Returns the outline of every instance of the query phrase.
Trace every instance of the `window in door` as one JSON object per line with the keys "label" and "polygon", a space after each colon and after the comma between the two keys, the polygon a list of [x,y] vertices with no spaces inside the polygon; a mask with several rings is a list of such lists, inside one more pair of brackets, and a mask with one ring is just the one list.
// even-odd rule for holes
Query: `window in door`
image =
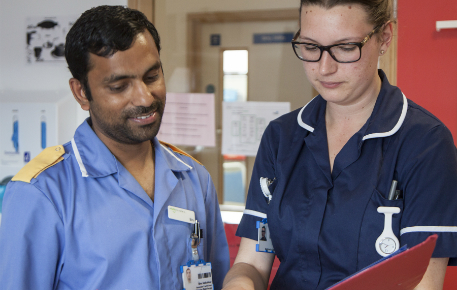
{"label": "window in door", "polygon": [[[248,98],[248,50],[224,50],[222,54],[223,80],[223,102],[245,102]],[[242,155],[223,155],[223,203],[226,205],[244,205],[245,201],[246,183],[246,156]]]}

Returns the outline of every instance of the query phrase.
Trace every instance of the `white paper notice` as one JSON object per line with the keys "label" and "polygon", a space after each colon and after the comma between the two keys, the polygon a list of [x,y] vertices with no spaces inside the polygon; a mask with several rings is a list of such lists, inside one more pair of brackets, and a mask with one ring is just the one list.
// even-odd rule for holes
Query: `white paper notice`
{"label": "white paper notice", "polygon": [[168,93],[167,97],[165,109],[160,130],[157,136],[158,139],[175,145],[202,146],[215,147],[215,117],[214,94],[169,93]]}
{"label": "white paper notice", "polygon": [[223,102],[223,125],[222,148],[222,154],[230,154],[252,156],[256,156],[260,141],[264,131],[269,122],[290,111],[290,102]]}

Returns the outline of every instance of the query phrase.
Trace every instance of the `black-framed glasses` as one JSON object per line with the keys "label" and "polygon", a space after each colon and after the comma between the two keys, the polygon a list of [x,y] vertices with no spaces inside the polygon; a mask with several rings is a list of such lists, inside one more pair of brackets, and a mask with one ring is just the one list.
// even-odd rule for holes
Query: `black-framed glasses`
{"label": "black-framed glasses", "polygon": [[361,42],[355,42],[343,43],[326,46],[321,46],[316,44],[296,41],[300,34],[300,30],[296,33],[291,43],[294,51],[296,55],[300,60],[310,62],[318,62],[321,58],[324,51],[327,51],[334,60],[340,63],[348,63],[357,62],[361,57],[361,52],[362,48],[368,41],[383,25],[379,25],[374,28]]}

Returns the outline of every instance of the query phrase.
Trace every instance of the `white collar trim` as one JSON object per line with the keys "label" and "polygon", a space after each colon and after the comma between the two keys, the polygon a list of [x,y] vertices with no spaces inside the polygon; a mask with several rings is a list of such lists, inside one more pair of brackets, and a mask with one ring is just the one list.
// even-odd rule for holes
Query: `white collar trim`
{"label": "white collar trim", "polygon": [[[399,130],[403,123],[405,119],[408,107],[408,103],[407,99],[403,93],[402,92],[403,98],[403,103],[402,112],[399,119],[397,123],[391,131],[380,133],[375,133],[369,134],[364,136],[362,140],[365,140],[375,138],[386,137],[390,136],[394,134]],[[300,126],[305,129],[313,133],[314,129],[314,128],[308,125],[302,121],[302,114],[307,105],[312,102],[312,100],[302,108],[299,113],[297,117],[297,121]]]}
{"label": "white collar trim", "polygon": [[167,147],[162,144],[160,144],[162,147],[163,148],[172,156],[180,162],[187,166],[190,169],[192,169],[192,167],[180,159],[170,151]]}
{"label": "white collar trim", "polygon": [[387,132],[379,133],[375,133],[369,134],[364,136],[362,140],[366,140],[368,139],[386,137],[390,136],[394,134],[399,130],[403,123],[405,119],[408,107],[408,103],[407,99],[403,93],[402,92],[403,98],[403,105],[401,114],[399,119],[397,123],[393,128],[393,129]]}
{"label": "white collar trim", "polygon": [[80,169],[81,171],[82,177],[88,177],[88,174],[81,157],[74,138],[72,138],[71,143],[74,154],[77,161]]}
{"label": "white collar trim", "polygon": [[314,130],[314,128],[308,125],[302,121],[302,117],[301,117],[304,110],[307,106],[307,105],[313,101],[316,97],[314,97],[311,101],[306,104],[300,111],[297,117],[297,121],[299,125],[300,126],[305,129],[311,132],[315,131]]}

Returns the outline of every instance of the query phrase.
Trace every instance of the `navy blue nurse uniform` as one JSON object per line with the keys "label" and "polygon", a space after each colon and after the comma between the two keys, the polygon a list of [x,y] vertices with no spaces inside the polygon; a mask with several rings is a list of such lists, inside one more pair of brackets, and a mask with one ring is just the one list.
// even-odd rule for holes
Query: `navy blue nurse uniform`
{"label": "navy blue nurse uniform", "polygon": [[[382,86],[371,116],[363,127],[348,141],[335,158],[332,173],[330,169],[325,121],[326,101],[319,95],[302,108],[282,116],[269,124],[262,138],[254,167],[244,214],[237,231],[238,236],[257,240],[256,222],[268,217],[272,243],[281,263],[270,289],[324,289],[382,258],[375,249],[375,242],[384,229],[384,214],[376,212],[379,206],[398,207],[402,211],[393,215],[392,227],[401,244],[411,247],[422,242],[429,236],[436,233],[438,238],[433,257],[450,257],[450,266],[457,263],[457,153],[450,131],[433,115],[404,96],[398,87],[390,85],[384,73],[380,69],[379,74],[382,81]],[[270,203],[262,192],[260,182],[261,176],[275,181],[268,187],[273,196]],[[388,193],[393,179],[397,181],[403,196],[396,200],[388,200]]]}

